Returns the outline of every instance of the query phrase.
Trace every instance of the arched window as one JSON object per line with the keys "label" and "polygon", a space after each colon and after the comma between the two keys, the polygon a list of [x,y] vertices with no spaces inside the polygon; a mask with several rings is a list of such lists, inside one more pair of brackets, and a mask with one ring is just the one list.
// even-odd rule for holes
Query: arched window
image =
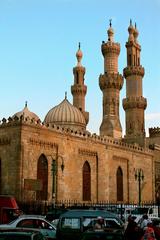
{"label": "arched window", "polygon": [[83,166],[83,201],[90,201],[91,199],[91,171],[90,166],[88,162],[89,161],[86,161]]}
{"label": "arched window", "polygon": [[41,180],[42,188],[40,191],[37,191],[37,195],[36,196],[37,200],[47,200],[48,196],[48,163],[46,157],[43,155],[42,154],[38,160],[37,173],[37,179]]}
{"label": "arched window", "polygon": [[123,173],[121,167],[118,167],[117,172],[117,177],[116,175],[117,179],[116,178],[117,181],[117,201],[123,201]]}

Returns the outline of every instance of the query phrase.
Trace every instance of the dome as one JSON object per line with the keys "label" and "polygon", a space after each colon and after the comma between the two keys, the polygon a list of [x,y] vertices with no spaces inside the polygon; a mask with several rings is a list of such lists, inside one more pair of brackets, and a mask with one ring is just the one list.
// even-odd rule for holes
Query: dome
{"label": "dome", "polygon": [[81,111],[70,103],[65,96],[65,99],[58,105],[54,107],[49,111],[45,117],[44,122],[44,123],[48,124],[50,123],[73,129],[85,129],[86,125],[86,122],[84,117]]}
{"label": "dome", "polygon": [[12,118],[16,117],[21,118],[19,117],[24,116],[24,118],[28,118],[27,117],[30,119],[35,119],[35,121],[38,121],[39,119],[39,117],[34,113],[30,111],[29,110],[27,106],[27,104],[26,102],[24,109],[21,111],[14,114]]}

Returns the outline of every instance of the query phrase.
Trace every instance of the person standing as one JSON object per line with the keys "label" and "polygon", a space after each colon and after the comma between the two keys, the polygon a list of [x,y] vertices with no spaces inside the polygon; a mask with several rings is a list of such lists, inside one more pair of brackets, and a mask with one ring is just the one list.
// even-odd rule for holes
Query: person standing
{"label": "person standing", "polygon": [[152,223],[153,222],[149,221],[146,228],[145,227],[143,238],[142,236],[142,240],[156,240],[155,235],[154,229],[153,228]]}

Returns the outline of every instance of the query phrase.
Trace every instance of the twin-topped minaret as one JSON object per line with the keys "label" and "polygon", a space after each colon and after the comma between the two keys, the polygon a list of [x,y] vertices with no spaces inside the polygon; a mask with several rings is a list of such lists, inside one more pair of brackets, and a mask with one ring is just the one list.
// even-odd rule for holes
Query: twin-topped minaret
{"label": "twin-topped minaret", "polygon": [[132,25],[132,21],[130,21],[130,25],[128,28],[129,35],[128,40],[126,43],[127,53],[127,67],[123,69],[125,70],[123,72],[126,79],[126,97],[123,101],[123,107],[125,111],[126,117],[126,132],[125,139],[130,143],[138,143],[143,146],[145,137],[144,111],[146,108],[147,104],[147,100],[143,96],[142,77],[143,79],[144,73],[144,68],[141,66],[140,61],[140,55],[141,47],[139,44],[137,39],[139,34],[137,28]]}
{"label": "twin-topped minaret", "polygon": [[114,42],[114,32],[110,21],[110,26],[107,32],[108,34],[108,41],[106,42],[102,42],[101,48],[104,59],[104,74],[101,74],[99,78],[99,84],[101,91],[102,89],[103,97],[103,117],[102,122],[100,128],[100,135],[105,136],[110,136],[116,138],[121,138],[122,136],[122,129],[119,117],[119,94],[121,89],[123,85],[123,78],[121,74],[119,74],[118,69],[118,57],[120,53],[120,44]]}

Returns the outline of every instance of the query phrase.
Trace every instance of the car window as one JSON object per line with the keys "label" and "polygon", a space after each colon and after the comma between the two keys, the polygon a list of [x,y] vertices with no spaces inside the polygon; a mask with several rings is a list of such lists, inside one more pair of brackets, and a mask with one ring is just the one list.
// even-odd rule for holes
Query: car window
{"label": "car window", "polygon": [[118,224],[113,220],[105,220],[106,224],[106,227],[110,227],[115,228],[121,226]]}
{"label": "car window", "polygon": [[35,228],[46,229],[53,229],[51,225],[50,225],[46,222],[40,219],[41,220],[37,219],[39,220],[35,220],[34,223]]}
{"label": "car window", "polygon": [[85,227],[88,226],[92,225],[91,226],[95,224],[96,219],[93,217],[84,217],[83,219],[83,223],[81,224]]}
{"label": "car window", "polygon": [[23,219],[25,220],[21,220],[17,225],[17,227],[21,227],[30,228],[34,228],[34,223],[32,219]]}
{"label": "car window", "polygon": [[80,229],[80,218],[62,218],[62,228],[67,228],[76,229]]}

